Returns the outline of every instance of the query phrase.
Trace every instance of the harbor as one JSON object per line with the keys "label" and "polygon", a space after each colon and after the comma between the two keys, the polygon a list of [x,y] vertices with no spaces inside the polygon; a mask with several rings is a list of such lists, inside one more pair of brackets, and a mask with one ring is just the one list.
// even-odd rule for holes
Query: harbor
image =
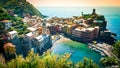
{"label": "harbor", "polygon": [[105,43],[101,43],[93,44],[89,43],[88,46],[91,50],[94,50],[98,52],[103,56],[108,56],[109,57],[113,56],[111,50],[112,49],[111,45],[109,45]]}
{"label": "harbor", "polygon": [[99,61],[103,56],[99,53],[95,51],[88,48],[88,45],[80,42],[74,41],[70,39],[65,37],[62,35],[58,35],[59,37],[60,38],[56,37],[55,41],[56,40],[51,48],[51,52],[53,52],[55,54],[62,55],[66,53],[69,53],[70,55],[70,60],[74,62],[75,63],[79,62],[81,60],[85,57],[87,57],[94,60],[94,62],[95,62],[100,65],[101,65]]}

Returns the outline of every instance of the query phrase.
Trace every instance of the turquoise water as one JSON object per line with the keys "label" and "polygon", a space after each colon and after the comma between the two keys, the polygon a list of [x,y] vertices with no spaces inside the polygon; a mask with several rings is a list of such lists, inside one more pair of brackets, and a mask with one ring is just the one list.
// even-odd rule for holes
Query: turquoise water
{"label": "turquoise water", "polygon": [[107,23],[107,29],[108,29],[113,32],[117,34],[117,36],[115,38],[119,40],[120,40],[120,7],[38,7],[38,11],[39,9],[40,11],[43,15],[51,16],[50,17],[54,16],[61,17],[65,17],[80,16],[82,11],[83,12],[85,13],[83,14],[87,14],[92,13],[92,9],[95,8],[96,9],[96,13],[100,14],[105,16]]}
{"label": "turquoise water", "polygon": [[73,53],[71,57],[70,56],[70,60],[74,62],[75,63],[79,61],[81,61],[81,59],[83,59],[85,57],[95,60],[93,61],[96,62],[98,64],[100,64],[99,61],[102,56],[101,57],[100,53],[97,52],[89,49],[86,44],[85,44],[78,42],[74,41],[70,40],[72,41],[63,42],[56,45],[53,50],[54,53],[57,54],[71,53],[72,50],[73,52]]}
{"label": "turquoise water", "polygon": [[[119,40],[120,40],[120,7],[92,7],[94,8],[89,7],[65,7],[67,8],[59,7],[40,7],[38,8],[43,15],[46,15],[50,17],[54,16],[61,17],[65,17],[80,16],[82,11],[83,12],[85,13],[83,14],[87,14],[92,13],[92,9],[95,8],[96,9],[96,13],[100,14],[105,16],[107,23],[107,29],[108,29],[113,32],[117,34],[117,36],[115,38]],[[87,45],[77,42],[73,41],[67,41],[69,42],[64,42],[56,45],[54,48],[53,52],[56,54],[63,54],[67,52],[70,53],[72,49],[73,52],[74,50],[74,52],[71,57],[70,59],[74,62],[77,62],[81,60],[82,59],[84,58],[82,57],[87,57],[92,59],[98,64],[100,64],[99,61],[101,57],[102,56],[98,53],[89,49],[88,49]]]}

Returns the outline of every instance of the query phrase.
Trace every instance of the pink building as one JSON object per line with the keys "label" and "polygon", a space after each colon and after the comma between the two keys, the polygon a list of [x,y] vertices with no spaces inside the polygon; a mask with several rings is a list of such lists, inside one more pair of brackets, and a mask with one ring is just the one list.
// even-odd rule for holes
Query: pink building
{"label": "pink building", "polygon": [[76,29],[72,30],[72,36],[79,38],[80,38],[84,41],[91,41],[95,39],[96,38],[97,38],[99,31],[99,27],[90,28],[92,27],[88,28],[77,27]]}

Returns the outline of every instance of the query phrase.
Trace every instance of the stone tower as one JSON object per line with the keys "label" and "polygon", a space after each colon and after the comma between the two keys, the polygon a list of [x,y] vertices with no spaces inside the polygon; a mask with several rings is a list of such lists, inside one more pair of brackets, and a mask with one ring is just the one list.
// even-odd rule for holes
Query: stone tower
{"label": "stone tower", "polygon": [[93,9],[92,15],[96,15],[96,11],[97,10]]}
{"label": "stone tower", "polygon": [[46,19],[44,19],[42,25],[42,34],[46,34],[47,29],[46,24],[47,20],[46,22]]}

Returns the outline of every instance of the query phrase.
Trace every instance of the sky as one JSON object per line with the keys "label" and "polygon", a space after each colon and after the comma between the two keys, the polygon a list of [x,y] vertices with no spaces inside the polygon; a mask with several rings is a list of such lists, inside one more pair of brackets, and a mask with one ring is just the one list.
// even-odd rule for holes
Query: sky
{"label": "sky", "polygon": [[115,7],[113,6],[117,7],[115,6],[120,6],[120,0],[26,0],[35,6],[36,7],[106,7],[110,6]]}

